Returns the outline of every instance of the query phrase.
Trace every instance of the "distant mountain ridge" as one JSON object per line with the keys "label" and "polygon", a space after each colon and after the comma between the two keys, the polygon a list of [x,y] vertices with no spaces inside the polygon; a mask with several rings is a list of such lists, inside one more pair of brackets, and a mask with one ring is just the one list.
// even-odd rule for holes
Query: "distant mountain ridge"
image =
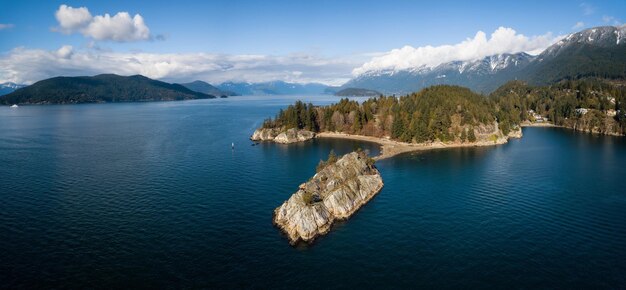
{"label": "distant mountain ridge", "polygon": [[304,84],[296,83],[290,83],[282,81],[273,81],[269,82],[254,83],[238,82],[226,82],[217,86],[218,89],[224,91],[230,91],[240,95],[281,95],[304,94],[326,94],[326,89],[330,86],[318,83],[308,83]]}
{"label": "distant mountain ridge", "polygon": [[237,95],[237,93],[230,91],[225,91],[221,90],[214,86],[206,82],[198,80],[189,83],[185,83],[179,84],[193,91],[202,93],[215,96],[233,96]]}
{"label": "distant mountain ridge", "polygon": [[356,87],[376,90],[389,94],[404,94],[416,91],[429,86],[441,84],[458,85],[467,87],[478,92],[489,93],[510,80],[525,80],[532,84],[540,85],[566,79],[592,76],[610,78],[626,78],[626,26],[605,26],[588,29],[571,34],[549,47],[539,55],[535,56],[524,53],[492,55],[479,60],[467,61],[454,61],[441,64],[435,67],[418,67],[405,70],[389,70],[369,71],[358,76],[344,84],[342,88]]}
{"label": "distant mountain ridge", "polygon": [[26,85],[20,84],[16,84],[12,82],[8,82],[0,84],[0,96],[2,96],[10,93],[16,90],[28,86]]}
{"label": "distant mountain ridge", "polygon": [[56,77],[40,81],[26,87],[17,90],[0,98],[0,104],[8,105],[15,104],[58,104],[81,103],[120,102],[151,101],[163,101],[197,99],[215,98],[215,96],[197,92],[188,89],[181,85],[168,83],[151,79],[141,75],[127,76],[121,76],[113,74],[102,74],[95,76],[65,77]]}

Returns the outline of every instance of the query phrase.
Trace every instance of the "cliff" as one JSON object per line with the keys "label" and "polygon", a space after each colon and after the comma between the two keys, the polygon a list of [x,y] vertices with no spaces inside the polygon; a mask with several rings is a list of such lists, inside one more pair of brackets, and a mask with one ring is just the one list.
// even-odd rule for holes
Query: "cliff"
{"label": "cliff", "polygon": [[289,129],[284,131],[276,128],[261,128],[256,130],[253,134],[250,139],[254,141],[273,141],[277,143],[287,144],[292,143],[306,141],[315,138],[315,133],[310,131],[304,130]]}
{"label": "cliff", "polygon": [[383,182],[379,172],[373,164],[373,160],[369,158],[362,152],[354,152],[345,155],[332,164],[328,164],[308,181],[300,186],[298,190],[286,201],[282,205],[275,209],[273,223],[286,233],[291,244],[295,244],[299,241],[310,242],[318,236],[327,233],[335,220],[347,219],[381,190],[383,186]]}

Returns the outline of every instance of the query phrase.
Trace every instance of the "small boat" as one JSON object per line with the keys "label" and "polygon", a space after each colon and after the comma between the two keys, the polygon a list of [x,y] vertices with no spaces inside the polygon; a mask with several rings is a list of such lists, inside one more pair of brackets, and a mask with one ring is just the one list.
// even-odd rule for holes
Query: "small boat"
{"label": "small boat", "polygon": [[235,146],[234,143],[231,143],[231,147],[233,150]]}
{"label": "small boat", "polygon": [[10,106],[10,108],[16,108],[20,107],[16,104],[12,104],[14,105]]}

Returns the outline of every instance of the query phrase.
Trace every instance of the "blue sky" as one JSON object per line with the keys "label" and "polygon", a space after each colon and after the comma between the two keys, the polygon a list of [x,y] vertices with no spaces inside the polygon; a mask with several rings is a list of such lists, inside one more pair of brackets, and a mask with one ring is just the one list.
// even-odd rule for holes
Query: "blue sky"
{"label": "blue sky", "polygon": [[[178,80],[174,75],[184,63],[173,69],[177,59],[170,58],[162,59],[164,54],[186,55],[190,58],[202,53],[208,74],[195,70],[184,77],[194,77],[213,82],[232,80],[259,81],[280,78],[298,82],[315,81],[338,84],[354,75],[354,70],[377,56],[408,45],[414,48],[426,46],[454,45],[474,36],[481,30],[488,37],[500,27],[505,27],[530,38],[549,35],[550,39],[593,26],[608,25],[620,25],[626,18],[626,1],[516,1],[512,4],[505,1],[432,1],[428,2],[408,1],[203,1],[178,1],[2,1],[0,15],[0,65],[24,60],[18,54],[33,56],[54,51],[65,60],[102,54],[108,59],[119,57],[138,62],[151,68],[135,66],[118,72],[142,72],[156,78]],[[106,32],[99,31],[99,39],[79,28],[62,30],[55,14],[61,5],[76,8],[85,7],[92,16],[128,12],[131,18],[138,13],[142,18],[149,34],[123,40],[108,38]],[[114,63],[81,67],[76,59],[73,66],[46,59],[52,66],[47,73],[68,75],[98,73],[124,64],[118,60]],[[0,82],[4,80],[31,82],[49,75],[17,71],[17,64],[8,69],[0,68]],[[264,66],[254,66],[249,59],[240,60],[243,55],[263,56]],[[158,58],[161,63],[168,62],[173,73],[167,73],[148,61]],[[318,73],[305,62],[311,60]],[[320,70],[338,70],[325,75]]]}

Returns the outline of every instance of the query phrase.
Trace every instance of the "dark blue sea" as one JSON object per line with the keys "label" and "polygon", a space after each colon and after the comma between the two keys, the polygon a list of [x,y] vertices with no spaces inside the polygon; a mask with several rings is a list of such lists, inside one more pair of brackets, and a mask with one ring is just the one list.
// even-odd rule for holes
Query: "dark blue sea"
{"label": "dark blue sea", "polygon": [[[402,155],[376,163],[386,185],[380,193],[347,221],[336,224],[331,232],[310,246],[292,247],[272,223],[272,212],[315,172],[315,165],[332,150],[343,154],[360,146],[377,155],[377,145],[343,140],[317,140],[302,144],[286,145],[263,143],[252,147],[248,137],[261,122],[298,98],[265,96],[176,102],[139,103],[0,107],[0,288],[346,288],[626,288],[626,138],[597,136],[552,128],[525,128],[523,138],[498,147],[440,150]],[[337,101],[331,96],[301,97],[318,105]]]}

